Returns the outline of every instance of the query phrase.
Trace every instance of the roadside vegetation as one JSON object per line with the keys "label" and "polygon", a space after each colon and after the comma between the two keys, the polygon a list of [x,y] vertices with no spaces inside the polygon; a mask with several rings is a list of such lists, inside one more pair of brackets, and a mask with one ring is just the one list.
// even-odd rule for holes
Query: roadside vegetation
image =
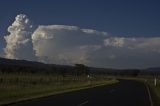
{"label": "roadside vegetation", "polygon": [[25,100],[47,96],[56,94],[61,93],[77,90],[93,87],[98,86],[105,84],[112,84],[117,82],[117,80],[108,78],[104,75],[99,75],[89,74],[87,69],[85,66],[81,65],[76,65],[75,71],[79,71],[73,74],[64,73],[44,72],[39,71],[37,72],[25,71],[23,72],[23,68],[21,68],[22,71],[0,71],[0,105],[4,104],[13,103],[20,101]]}
{"label": "roadside vegetation", "polygon": [[154,106],[160,106],[160,78],[157,77],[156,79],[157,84],[156,82],[156,87],[155,85],[155,81],[153,80],[155,80],[152,76],[152,78],[148,78],[146,81],[147,84],[149,85],[152,98]]}

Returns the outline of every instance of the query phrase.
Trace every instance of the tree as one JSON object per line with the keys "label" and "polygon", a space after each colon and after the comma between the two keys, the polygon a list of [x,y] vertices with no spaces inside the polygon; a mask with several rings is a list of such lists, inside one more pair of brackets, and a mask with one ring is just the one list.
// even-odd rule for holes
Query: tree
{"label": "tree", "polygon": [[88,75],[89,73],[89,68],[86,66],[82,64],[75,64],[75,68],[77,76],[78,75]]}

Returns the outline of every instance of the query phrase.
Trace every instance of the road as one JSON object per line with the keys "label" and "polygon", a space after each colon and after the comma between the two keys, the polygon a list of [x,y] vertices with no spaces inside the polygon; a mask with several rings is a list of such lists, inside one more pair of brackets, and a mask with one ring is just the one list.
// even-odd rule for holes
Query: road
{"label": "road", "polygon": [[36,100],[21,102],[23,103],[12,104],[12,106],[152,106],[147,88],[144,84],[136,81],[128,80],[120,80],[120,82],[119,83],[107,86],[101,86],[93,88],[66,93],[53,96],[45,97],[46,98],[34,99]]}

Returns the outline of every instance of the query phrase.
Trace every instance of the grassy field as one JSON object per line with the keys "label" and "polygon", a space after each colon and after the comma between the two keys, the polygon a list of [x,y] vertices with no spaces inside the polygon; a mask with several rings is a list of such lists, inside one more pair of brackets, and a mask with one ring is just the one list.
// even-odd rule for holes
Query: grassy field
{"label": "grassy field", "polygon": [[64,76],[52,74],[42,74],[38,73],[34,74],[28,73],[0,73],[0,105],[5,104],[11,103],[19,101],[31,99],[45,96],[52,95],[59,93],[67,92],[75,90],[83,89],[100,85],[105,84],[109,84],[116,83],[117,81],[106,77],[101,75],[95,76],[91,76],[89,79],[88,77],[84,75],[78,76],[68,75]]}

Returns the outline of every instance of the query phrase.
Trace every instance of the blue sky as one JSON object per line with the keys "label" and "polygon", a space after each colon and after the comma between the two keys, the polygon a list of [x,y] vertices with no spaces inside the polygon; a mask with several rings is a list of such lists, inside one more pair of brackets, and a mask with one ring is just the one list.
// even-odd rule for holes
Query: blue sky
{"label": "blue sky", "polygon": [[40,1],[26,0],[21,1],[19,0],[1,0],[0,7],[1,18],[0,19],[0,28],[2,29],[0,33],[4,33],[9,24],[13,21],[15,16],[18,14],[23,13],[28,15],[35,23],[40,24],[60,24],[75,25],[83,27],[96,29],[106,31],[113,34],[113,35],[120,36],[132,36],[130,35],[137,36],[156,36],[160,35],[160,29],[159,31],[160,23],[160,16],[159,12],[160,8],[160,1],[158,0],[38,0]]}
{"label": "blue sky", "polygon": [[[15,18],[18,14],[26,14],[32,21],[35,26],[42,25],[56,25],[54,24],[63,25],[68,25],[77,26],[81,28],[91,29],[95,29],[95,30],[107,32],[110,36],[115,37],[115,36],[120,37],[142,37],[146,38],[151,37],[160,37],[160,16],[159,12],[160,8],[160,0],[22,0],[1,0],[0,3],[0,43],[1,41],[0,48],[0,52],[3,52],[2,48],[6,47],[6,43],[3,36],[9,34],[7,31],[8,26],[9,26],[14,22]],[[114,65],[109,66],[113,67]]]}

